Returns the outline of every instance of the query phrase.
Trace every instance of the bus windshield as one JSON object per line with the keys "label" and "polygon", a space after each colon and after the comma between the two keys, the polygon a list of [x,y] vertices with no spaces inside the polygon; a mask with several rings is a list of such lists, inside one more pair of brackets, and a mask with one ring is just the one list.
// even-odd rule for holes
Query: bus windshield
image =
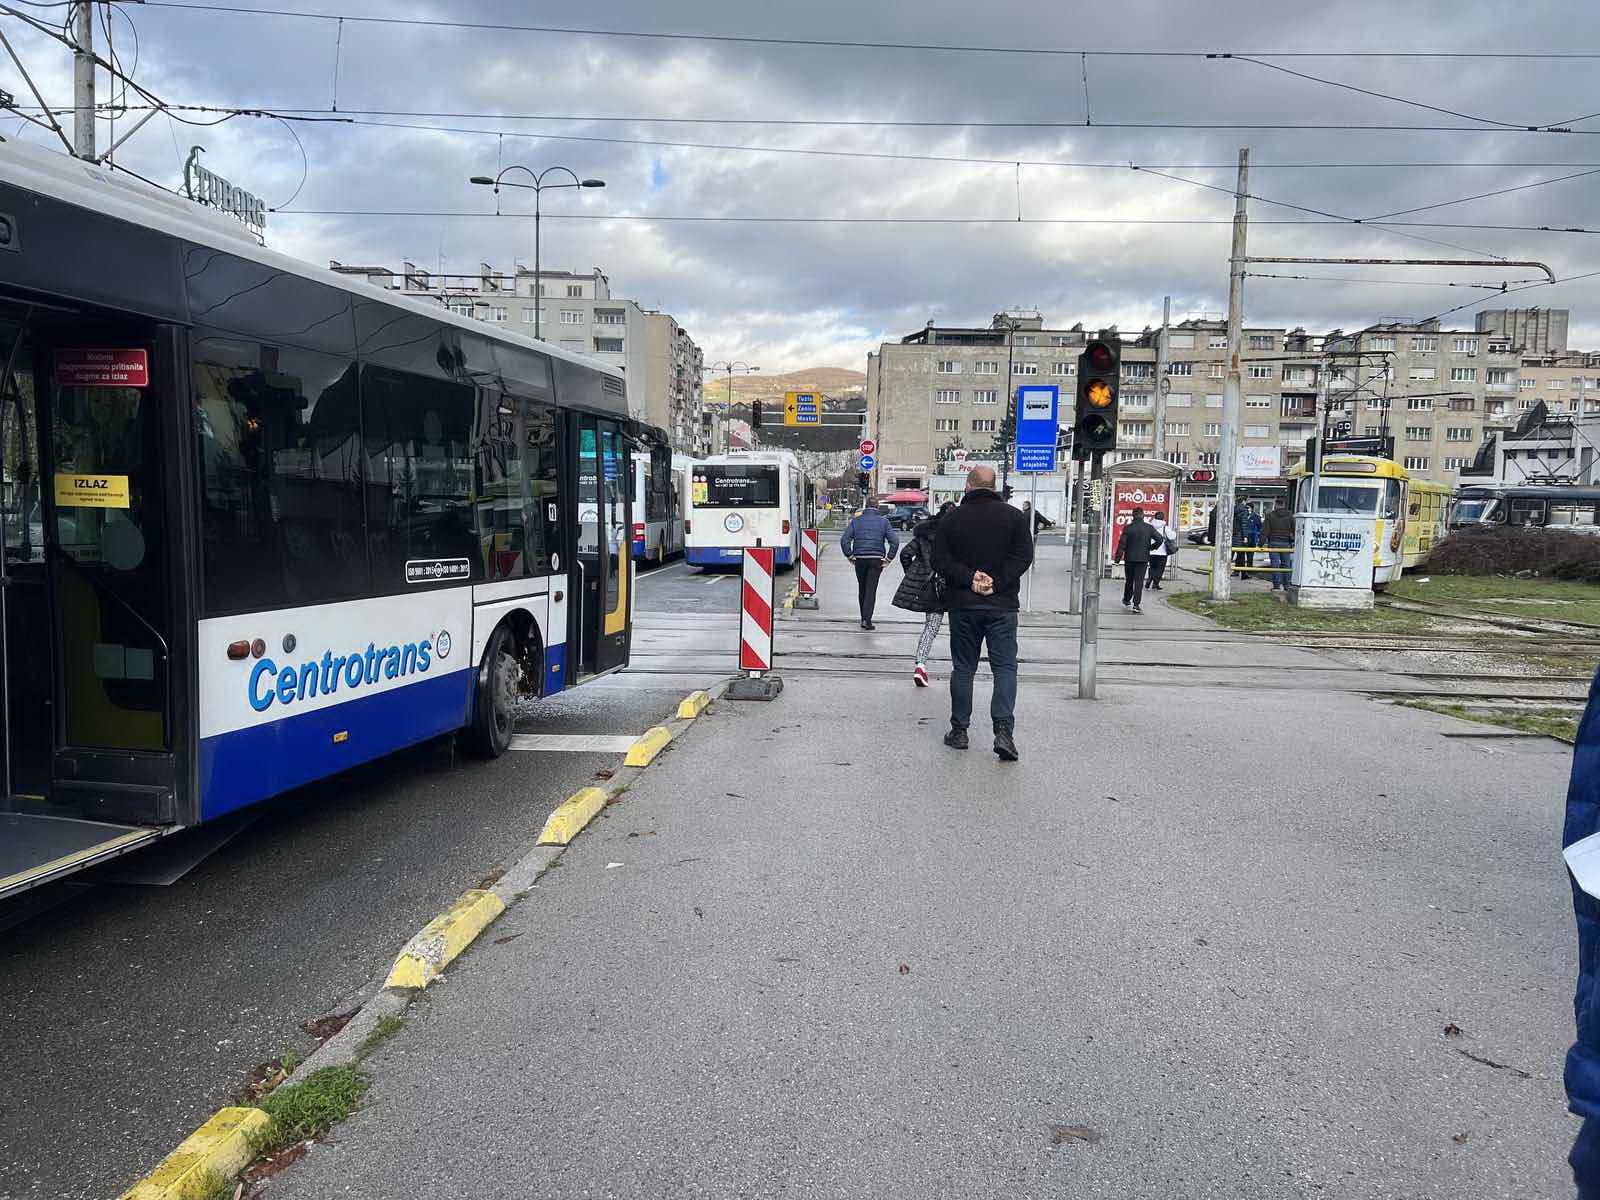
{"label": "bus windshield", "polygon": [[692,501],[697,508],[776,508],[779,504],[779,468],[774,465],[701,465],[693,468]]}
{"label": "bus windshield", "polygon": [[1346,485],[1330,483],[1325,478],[1317,490],[1317,500],[1319,512],[1331,513],[1375,514],[1378,508],[1379,490],[1369,485]]}
{"label": "bus windshield", "polygon": [[1457,503],[1454,518],[1454,524],[1461,525],[1481,522],[1493,501],[1487,500],[1464,500]]}

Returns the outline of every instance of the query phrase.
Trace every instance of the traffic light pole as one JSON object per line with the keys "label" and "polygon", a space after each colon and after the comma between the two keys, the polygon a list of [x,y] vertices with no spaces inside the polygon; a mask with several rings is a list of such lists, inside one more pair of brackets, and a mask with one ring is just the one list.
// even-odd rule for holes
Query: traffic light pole
{"label": "traffic light pole", "polygon": [[[1101,576],[1100,559],[1102,552],[1102,524],[1099,506],[1091,501],[1087,502],[1088,526],[1088,554],[1083,577],[1082,612],[1080,624],[1079,671],[1078,699],[1096,699],[1099,598]],[[1103,452],[1095,451],[1092,456],[1089,492],[1102,478]]]}
{"label": "traffic light pole", "polygon": [[1248,147],[1239,150],[1231,253],[1227,329],[1228,369],[1225,382],[1223,423],[1218,462],[1215,538],[1212,554],[1211,598],[1215,601],[1228,601],[1231,594],[1231,549],[1233,538],[1234,483],[1241,414],[1242,307],[1246,256],[1248,168]]}

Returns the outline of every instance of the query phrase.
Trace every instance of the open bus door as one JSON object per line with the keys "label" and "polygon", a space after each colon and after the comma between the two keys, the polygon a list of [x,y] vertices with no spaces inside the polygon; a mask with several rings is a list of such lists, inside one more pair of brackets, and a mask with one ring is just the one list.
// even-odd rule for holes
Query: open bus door
{"label": "open bus door", "polygon": [[180,603],[173,570],[176,502],[170,447],[182,415],[173,381],[175,331],[18,311],[7,304],[0,313],[0,424],[0,496],[4,496],[0,566],[0,898],[154,840],[180,819],[174,738],[174,632]]}
{"label": "open bus door", "polygon": [[577,677],[582,678],[624,666],[628,658],[631,596],[631,581],[629,480],[631,473],[625,430],[620,421],[578,413],[573,418],[577,426],[577,560],[580,578],[573,586],[579,602],[570,608],[578,654]]}

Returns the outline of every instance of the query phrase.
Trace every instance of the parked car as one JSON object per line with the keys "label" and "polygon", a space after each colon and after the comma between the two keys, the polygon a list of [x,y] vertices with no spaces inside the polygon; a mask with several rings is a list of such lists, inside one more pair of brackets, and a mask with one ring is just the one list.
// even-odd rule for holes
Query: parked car
{"label": "parked car", "polygon": [[927,519],[930,515],[929,511],[924,505],[906,504],[897,504],[890,507],[887,517],[892,527],[909,530],[921,521]]}

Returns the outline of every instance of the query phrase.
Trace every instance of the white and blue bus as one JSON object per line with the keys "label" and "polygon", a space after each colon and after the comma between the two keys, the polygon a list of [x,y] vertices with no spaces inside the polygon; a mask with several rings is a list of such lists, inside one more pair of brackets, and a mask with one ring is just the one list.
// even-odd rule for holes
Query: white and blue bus
{"label": "white and blue bus", "polygon": [[798,562],[801,531],[815,519],[811,485],[793,452],[781,450],[735,452],[689,462],[689,492],[685,515],[686,561],[702,566],[739,565],[745,547],[775,547],[777,565],[788,566]]}
{"label": "white and blue bus", "polygon": [[627,664],[630,649],[630,448],[638,440],[619,371],[265,249],[228,217],[101,168],[10,142],[0,149],[0,897],[410,745],[455,732],[487,757],[507,749],[518,695],[549,695]]}
{"label": "white and blue bus", "polygon": [[684,550],[681,462],[687,461],[672,452],[665,431],[649,425],[640,427],[639,440],[633,448],[633,489],[630,495],[633,516],[631,544],[634,560],[660,563]]}

